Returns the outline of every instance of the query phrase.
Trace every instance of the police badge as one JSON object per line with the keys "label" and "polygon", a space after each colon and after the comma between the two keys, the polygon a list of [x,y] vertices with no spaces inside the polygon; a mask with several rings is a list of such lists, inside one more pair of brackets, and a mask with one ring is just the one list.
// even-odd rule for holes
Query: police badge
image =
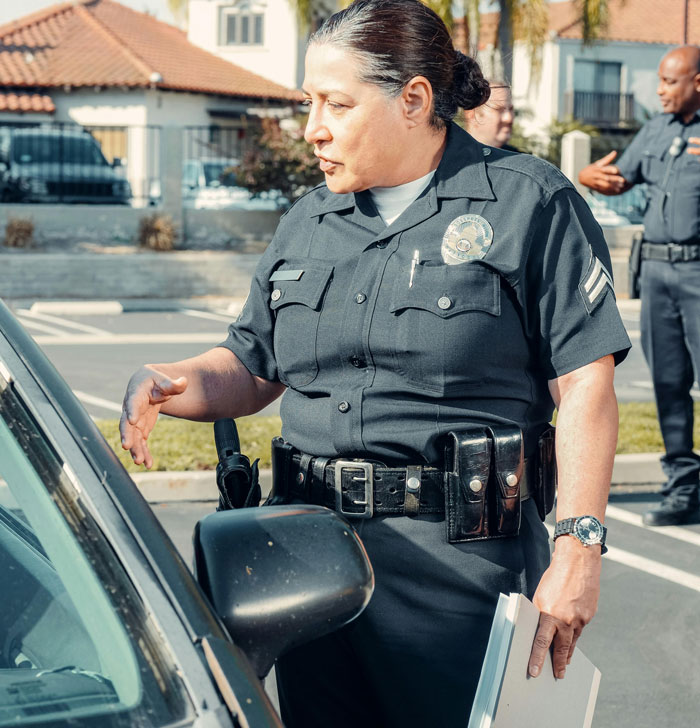
{"label": "police badge", "polygon": [[443,237],[441,252],[443,260],[448,265],[460,264],[471,260],[484,258],[490,247],[493,239],[493,230],[489,222],[479,215],[473,214],[467,214],[455,218],[449,225]]}

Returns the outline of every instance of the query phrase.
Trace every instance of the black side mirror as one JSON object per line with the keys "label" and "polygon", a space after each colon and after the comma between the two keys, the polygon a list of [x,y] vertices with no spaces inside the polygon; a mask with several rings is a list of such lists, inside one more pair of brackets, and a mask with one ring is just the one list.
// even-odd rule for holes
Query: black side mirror
{"label": "black side mirror", "polygon": [[367,605],[374,589],[373,572],[362,543],[350,525],[334,512],[322,507],[304,506],[274,506],[215,512],[207,516],[196,525],[194,537],[195,573],[200,585],[211,601],[234,641],[246,654],[257,674],[262,678],[269,672],[276,658],[290,648],[333,631],[357,617]]}

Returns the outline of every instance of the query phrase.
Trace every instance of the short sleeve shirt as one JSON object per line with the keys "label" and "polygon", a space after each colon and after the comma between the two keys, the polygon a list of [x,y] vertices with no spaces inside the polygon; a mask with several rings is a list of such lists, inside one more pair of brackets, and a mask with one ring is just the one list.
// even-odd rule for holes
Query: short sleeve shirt
{"label": "short sleeve shirt", "polygon": [[[647,204],[644,217],[645,239],[658,243],[697,241],[700,237],[700,157],[686,153],[688,137],[700,136],[700,118],[697,114],[686,124],[675,114],[661,114],[648,121],[637,134],[616,164],[622,176],[632,184],[647,183]],[[670,152],[678,150],[676,154]]]}
{"label": "short sleeve shirt", "polygon": [[610,274],[610,259],[601,231],[586,204],[558,169],[529,155],[513,154],[481,145],[454,124],[449,129],[446,150],[429,187],[397,220],[385,227],[367,192],[334,195],[323,184],[303,197],[283,216],[273,241],[261,259],[245,306],[222,345],[235,353],[252,374],[287,385],[281,405],[282,436],[300,450],[320,456],[371,457],[387,463],[440,463],[443,434],[473,424],[515,423],[524,430],[527,454],[554,412],[547,382],[611,353],[620,362],[630,345],[616,307]]}

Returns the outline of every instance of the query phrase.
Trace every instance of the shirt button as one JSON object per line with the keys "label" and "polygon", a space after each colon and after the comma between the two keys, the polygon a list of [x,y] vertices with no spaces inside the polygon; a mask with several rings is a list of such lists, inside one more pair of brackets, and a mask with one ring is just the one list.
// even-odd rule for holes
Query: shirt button
{"label": "shirt button", "polygon": [[491,154],[491,149],[487,147],[486,147],[482,149],[483,155],[485,158]]}
{"label": "shirt button", "polygon": [[349,360],[352,365],[353,366],[357,368],[363,368],[367,366],[367,365],[365,360],[361,358],[356,356],[352,356]]}
{"label": "shirt button", "polygon": [[387,245],[387,242],[381,241],[383,242],[378,242],[376,243],[376,247],[380,249],[384,249]]}
{"label": "shirt button", "polygon": [[272,291],[271,296],[272,301],[276,301],[279,300],[282,294],[280,289],[276,289]]}
{"label": "shirt button", "polygon": [[359,304],[361,304],[366,301],[367,296],[363,293],[357,293],[355,297],[355,302]]}
{"label": "shirt button", "polygon": [[449,309],[452,306],[452,302],[450,298],[445,296],[439,298],[437,304],[440,309],[445,310]]}
{"label": "shirt button", "polygon": [[338,410],[342,413],[346,413],[351,409],[350,404],[346,401],[341,401],[338,405]]}

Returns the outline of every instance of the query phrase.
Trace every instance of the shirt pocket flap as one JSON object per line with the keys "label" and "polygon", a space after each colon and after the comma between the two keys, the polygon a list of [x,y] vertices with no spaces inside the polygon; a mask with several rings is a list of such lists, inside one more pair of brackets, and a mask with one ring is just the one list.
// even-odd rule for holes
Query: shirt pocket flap
{"label": "shirt pocket flap", "polygon": [[289,304],[301,304],[318,311],[324,293],[332,276],[334,267],[323,263],[305,259],[301,261],[286,261],[278,267],[278,271],[288,270],[297,272],[302,269],[303,273],[296,279],[270,281],[270,308],[274,310]]}
{"label": "shirt pocket flap", "polygon": [[396,280],[390,311],[396,313],[404,309],[413,308],[428,311],[444,319],[465,311],[482,311],[495,316],[500,315],[500,275],[487,267],[474,262],[455,265],[420,265],[416,267],[412,286],[409,287],[408,275]]}

